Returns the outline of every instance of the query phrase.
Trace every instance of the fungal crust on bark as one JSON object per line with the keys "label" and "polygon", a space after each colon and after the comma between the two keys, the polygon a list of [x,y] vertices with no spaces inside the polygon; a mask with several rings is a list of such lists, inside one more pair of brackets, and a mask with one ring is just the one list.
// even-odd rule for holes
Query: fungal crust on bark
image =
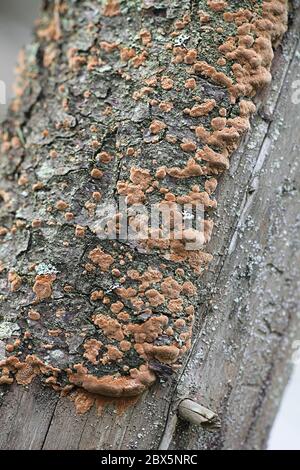
{"label": "fungal crust on bark", "polygon": [[[271,81],[270,71],[274,47],[286,31],[288,6],[286,0],[233,2],[220,0],[139,2],[108,0],[103,2],[95,1],[66,1],[47,2],[36,29],[34,42],[21,55],[15,99],[1,131],[0,246],[1,308],[0,327],[0,384],[28,384],[37,376],[56,390],[67,393],[75,386],[95,394],[116,397],[139,395],[155,381],[157,375],[169,375],[177,370],[190,346],[201,278],[213,255],[204,249],[214,230],[210,214],[217,205],[214,194],[219,176],[229,168],[230,157],[250,127],[250,118],[256,109],[252,98]],[[172,213],[170,238],[164,238],[161,230],[151,231],[146,220],[134,211],[138,205]],[[182,227],[182,208],[186,204],[194,208],[201,203],[205,214],[202,233]],[[121,236],[124,224],[149,236],[133,240]],[[201,248],[190,250],[187,245],[200,241]],[[117,205],[122,197],[127,209],[122,212]]]}

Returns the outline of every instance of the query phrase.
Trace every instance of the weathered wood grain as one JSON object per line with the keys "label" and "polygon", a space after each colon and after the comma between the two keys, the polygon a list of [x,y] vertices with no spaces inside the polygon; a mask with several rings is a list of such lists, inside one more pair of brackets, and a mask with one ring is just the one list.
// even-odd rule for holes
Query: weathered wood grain
{"label": "weathered wood grain", "polygon": [[290,370],[291,339],[299,336],[299,214],[299,131],[300,119],[298,106],[292,103],[292,82],[299,77],[299,50],[298,35],[290,33],[290,42],[284,44],[284,54],[278,53],[274,66],[274,80],[272,89],[262,110],[268,110],[270,122],[259,115],[253,122],[253,131],[247,144],[234,158],[230,176],[225,177],[219,190],[222,201],[219,207],[219,233],[212,243],[212,250],[224,253],[215,264],[214,272],[207,276],[207,283],[212,285],[211,308],[203,304],[203,311],[207,318],[205,325],[195,343],[186,369],[181,378],[177,391],[179,396],[191,396],[218,413],[222,421],[221,431],[212,435],[204,431],[180,422],[166,448],[261,448],[265,446],[269,428]]}

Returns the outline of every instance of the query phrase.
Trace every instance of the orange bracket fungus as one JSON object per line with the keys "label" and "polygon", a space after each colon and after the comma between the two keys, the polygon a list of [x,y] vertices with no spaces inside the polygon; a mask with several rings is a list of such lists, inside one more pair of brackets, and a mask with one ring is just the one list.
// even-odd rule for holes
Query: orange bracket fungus
{"label": "orange bracket fungus", "polygon": [[[194,320],[200,303],[205,297],[201,277],[214,255],[205,248],[213,231],[213,212],[217,203],[214,195],[220,175],[229,168],[231,156],[250,127],[250,118],[255,110],[254,97],[271,79],[270,70],[274,47],[287,29],[287,0],[224,1],[220,0],[178,1],[137,1],[115,0],[75,2],[64,0],[59,2],[46,2],[36,28],[34,41],[21,55],[15,98],[1,131],[0,234],[0,384],[28,384],[36,377],[55,390],[66,393],[73,390],[77,409],[82,412],[90,407],[95,396],[132,397],[140,395],[160,377],[172,375],[182,363],[191,345]],[[181,238],[174,236],[180,231],[178,211],[173,211],[170,237],[166,238],[152,228],[147,238],[131,240],[121,236],[124,221],[136,229],[145,230],[146,220],[135,212],[137,204],[164,209],[189,205],[193,207],[200,202],[204,208],[204,230],[201,249],[188,250],[185,245],[198,238],[193,229],[184,230]],[[122,196],[127,209],[116,211],[111,209]],[[99,225],[104,219],[106,237],[100,236]],[[80,17],[80,27],[74,27]]]}

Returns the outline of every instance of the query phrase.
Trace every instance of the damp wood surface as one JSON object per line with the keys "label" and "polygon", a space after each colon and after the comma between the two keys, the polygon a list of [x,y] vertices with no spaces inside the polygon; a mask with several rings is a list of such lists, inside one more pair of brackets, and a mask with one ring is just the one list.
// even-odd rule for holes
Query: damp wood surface
{"label": "damp wood surface", "polygon": [[[299,274],[299,172],[300,124],[299,107],[292,98],[295,91],[293,84],[299,77],[299,13],[295,12],[291,27],[282,44],[276,51],[273,66],[273,81],[269,88],[257,98],[259,112],[252,120],[251,130],[237,152],[231,157],[230,168],[220,179],[217,191],[218,207],[214,214],[215,228],[208,249],[215,256],[203,278],[203,290],[199,293],[200,303],[194,330],[192,347],[185,360],[184,366],[175,376],[150,388],[129,407],[103,404],[102,414],[96,414],[95,406],[83,415],[77,415],[72,401],[41,385],[38,378],[25,388],[16,384],[1,387],[0,428],[0,449],[215,449],[263,448],[290,372],[291,342],[299,337],[299,290],[296,285]],[[183,398],[189,398],[217,413],[221,427],[210,431],[191,425],[177,417],[176,409]]]}

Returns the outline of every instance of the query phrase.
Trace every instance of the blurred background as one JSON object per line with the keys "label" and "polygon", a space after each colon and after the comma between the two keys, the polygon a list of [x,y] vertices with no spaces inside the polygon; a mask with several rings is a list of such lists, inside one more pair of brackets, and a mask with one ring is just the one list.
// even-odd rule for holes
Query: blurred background
{"label": "blurred background", "polygon": [[[0,0],[0,121],[5,118],[7,106],[12,95],[12,87],[14,71],[19,51],[21,47],[30,41],[32,24],[34,20],[38,15],[40,4],[40,0],[22,0],[22,8],[20,8],[21,0]],[[295,367],[293,375],[288,385],[282,401],[280,409],[273,427],[269,441],[269,449],[295,449],[300,450],[300,356],[298,363]],[[6,104],[2,104],[3,100],[4,88],[6,88]]]}
{"label": "blurred background", "polygon": [[[12,94],[12,83],[14,71],[20,48],[30,40],[32,26],[34,19],[38,16],[41,0],[13,0],[0,0],[0,79],[6,86],[6,102],[8,102]],[[0,84],[0,121],[4,118],[7,106],[2,104],[2,87]]]}

